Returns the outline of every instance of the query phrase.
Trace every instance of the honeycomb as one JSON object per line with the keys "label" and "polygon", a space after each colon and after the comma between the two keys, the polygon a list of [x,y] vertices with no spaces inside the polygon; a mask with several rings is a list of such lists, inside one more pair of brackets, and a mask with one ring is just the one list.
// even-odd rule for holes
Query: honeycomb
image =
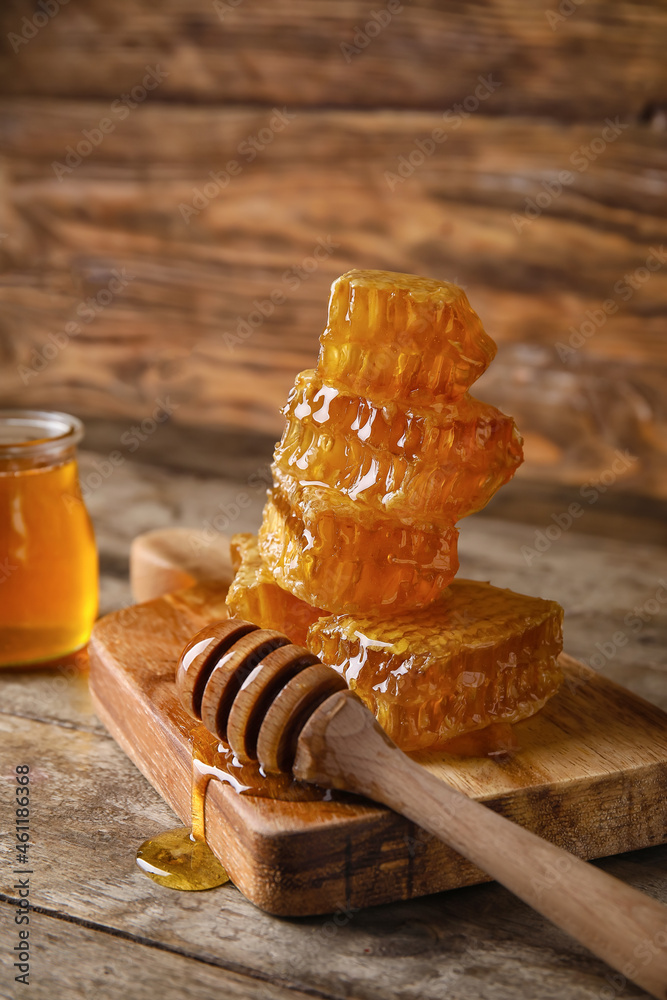
{"label": "honeycomb", "polygon": [[471,581],[457,580],[457,520],[482,508],[522,462],[521,440],[512,419],[467,392],[492,360],[496,350],[461,289],[445,282],[382,271],[350,271],[334,282],[317,367],[299,374],[285,408],[285,430],[274,454],[273,479],[258,537],[235,536],[233,554],[239,570],[227,597],[231,613],[284,632],[338,670],[403,750],[477,747],[473,734],[488,730],[483,752],[500,752],[513,745],[509,725],[536,712],[559,686],[562,609],[556,604]]}
{"label": "honeycomb", "polygon": [[316,372],[308,369],[298,375],[284,411],[287,426],[273,456],[278,469],[300,480],[325,483],[352,500],[359,500],[380,512],[436,525],[449,524],[482,508],[501,485],[509,480],[522,459],[521,440],[512,419],[493,407],[466,395],[437,409],[406,409],[394,403],[379,406],[340,387],[327,386]]}
{"label": "honeycomb", "polygon": [[329,383],[341,383],[353,393],[379,403],[399,401],[429,406],[460,397],[486,369],[495,356],[497,346],[485,332],[477,314],[473,311],[463,290],[456,285],[412,275],[391,272],[354,270],[339,277],[332,285],[327,326],[322,335],[318,372]]}
{"label": "honeycomb", "polygon": [[274,487],[267,502],[258,541],[260,555],[278,584],[305,602],[334,613],[371,611],[382,614],[426,607],[451,582],[458,568],[456,519],[481,508],[513,474],[522,459],[521,441],[511,418],[469,396],[467,390],[494,357],[495,348],[460,288],[445,282],[382,271],[350,271],[332,285],[327,327],[322,335],[317,370],[301,372],[285,408],[286,428],[273,460]]}
{"label": "honeycomb", "polygon": [[453,578],[458,568],[457,545],[458,532],[454,527],[419,528],[364,508],[358,503],[326,486],[304,484],[274,468],[275,487],[270,492],[258,538],[259,551],[277,584],[308,604],[336,613],[373,609],[394,611],[424,606],[434,600]]}
{"label": "honeycomb", "polygon": [[277,584],[258,554],[256,535],[240,533],[233,536],[231,540],[232,564],[237,573],[229,589],[226,600],[230,615],[252,622],[262,628],[276,629],[286,634],[294,644],[304,646],[310,625],[326,612],[305,603]]}
{"label": "honeycomb", "polygon": [[562,677],[556,659],[562,647],[562,609],[557,603],[514,593],[478,581],[455,580],[438,600],[422,610],[388,618],[349,614],[319,618],[310,628],[306,645],[326,663],[335,668],[375,715],[383,729],[404,750],[434,750],[463,733],[479,730],[499,722],[515,723],[537,712],[558,688]]}

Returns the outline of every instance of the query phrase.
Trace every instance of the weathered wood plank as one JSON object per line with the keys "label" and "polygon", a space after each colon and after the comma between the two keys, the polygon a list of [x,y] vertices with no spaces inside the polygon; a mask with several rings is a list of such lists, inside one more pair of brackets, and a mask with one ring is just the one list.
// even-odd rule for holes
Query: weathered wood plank
{"label": "weathered wood plank", "polygon": [[[663,55],[667,25],[664,6],[657,0],[641,4],[594,2],[564,5],[547,0],[528,5],[512,0],[475,3],[422,0],[402,4],[375,4],[370,0],[292,0],[277,7],[271,0],[220,0],[214,5],[206,1],[171,0],[157,7],[135,0],[122,0],[111,10],[99,0],[81,0],[76,7],[66,6],[39,32],[22,22],[36,12],[27,0],[18,0],[4,11],[1,34],[8,57],[1,81],[8,93],[76,97],[83,93],[112,98],[142,81],[147,64],[164,66],[169,73],[158,94],[162,100],[276,102],[312,105],[364,105],[448,108],[473,93],[480,74],[492,74],[504,84],[496,105],[498,113],[549,114],[572,120],[621,113],[639,116],[664,100],[667,79]],[[377,13],[386,26],[378,31]],[[19,36],[35,35],[27,44]]]}
{"label": "weathered wood plank", "polygon": [[[181,1000],[186,997],[196,1000],[209,1000],[214,996],[223,996],[232,1000],[305,1000],[314,996],[312,991],[305,993],[289,984],[283,985],[263,977],[245,976],[167,948],[151,946],[142,940],[138,941],[41,912],[32,912],[30,919],[30,945],[29,996],[41,1000],[89,1000],[93,996],[99,1000],[126,1000],[130,988],[132,1000],[153,1000],[157,995],[164,1000]],[[14,981],[20,971],[12,967],[9,951],[19,941],[14,920],[15,909],[8,903],[0,903],[0,933],[5,947],[0,955],[0,999],[15,1000],[22,995],[23,984]],[[316,995],[324,998],[335,997],[333,993],[319,991]]]}
{"label": "weathered wood plank", "polygon": [[[6,264],[24,276],[17,287],[4,290],[6,304],[25,306],[28,296],[67,315],[74,292],[98,291],[108,279],[114,258],[135,275],[116,296],[123,309],[141,297],[146,305],[194,310],[196,325],[215,323],[225,333],[225,313],[213,293],[216,283],[231,277],[227,317],[252,309],[242,280],[264,278],[263,294],[331,234],[331,251],[314,271],[283,282],[287,302],[275,317],[289,329],[295,306],[309,302],[292,343],[297,350],[314,341],[322,324],[326,301],[321,297],[331,275],[355,258],[401,269],[412,266],[459,277],[478,297],[484,287],[498,306],[486,323],[500,340],[557,339],[592,306],[616,296],[619,307],[589,346],[602,345],[618,323],[618,342],[625,342],[630,316],[650,321],[631,357],[642,361],[665,349],[654,321],[664,303],[667,278],[663,260],[623,301],[613,284],[644,264],[652,241],[658,245],[666,233],[667,154],[660,136],[643,128],[629,128],[576,170],[569,157],[598,137],[598,128],[472,117],[392,192],[384,175],[442,120],[434,114],[299,112],[285,130],[221,190],[185,221],[181,211],[235,152],[242,139],[266,126],[272,115],[256,110],[140,107],[59,183],[50,164],[106,112],[104,104],[5,102],[0,113],[7,159],[3,206],[9,234],[2,248]],[[559,184],[557,173],[568,168],[572,179],[533,222],[523,216],[526,200],[547,194],[542,184]],[[44,284],[25,267],[35,255],[52,270]],[[515,294],[526,295],[520,328],[508,313]],[[549,306],[547,334],[536,334]],[[78,289],[66,272],[72,264]]]}
{"label": "weathered wood plank", "polygon": [[[435,114],[302,112],[187,224],[180,210],[248,137],[268,122],[265,110],[140,106],[63,182],[56,181],[50,162],[105,113],[105,104],[25,101],[4,105],[8,183],[1,201],[8,238],[0,245],[9,269],[1,289],[5,365],[0,384],[8,403],[59,405],[89,413],[146,418],[165,395],[176,403],[175,422],[280,431],[279,411],[297,369],[313,364],[331,278],[351,266],[375,266],[450,277],[462,283],[502,350],[478,390],[516,415],[527,434],[527,474],[578,484],[607,470],[617,448],[628,448],[641,459],[626,478],[632,489],[667,496],[663,438],[667,373],[663,326],[667,288],[664,252],[667,161],[660,136],[644,128],[629,128],[579,171],[533,222],[521,215],[527,198],[550,197],[543,185],[555,184],[575,151],[597,137],[599,128],[471,117],[392,193],[384,175],[441,121]],[[110,283],[124,267],[132,277],[94,317],[85,312],[89,297],[108,299]],[[78,333],[56,345],[70,320],[78,322]],[[312,255],[320,240],[326,247],[319,262]],[[270,294],[279,293],[285,299],[273,307]]]}
{"label": "weathered wood plank", "polygon": [[[142,877],[134,865],[134,852],[141,840],[175,824],[175,817],[114,743],[99,736],[0,715],[0,795],[13,784],[13,768],[19,759],[31,764],[34,796],[33,905],[196,958],[239,975],[254,974],[291,989],[372,1000],[398,995],[410,999],[438,1000],[450,989],[463,1000],[478,1000],[481,988],[488,1000],[514,1000],[523,993],[532,1000],[550,1000],[556,994],[580,1000],[597,1000],[610,971],[498,885],[483,885],[401,904],[296,921],[277,920],[252,907],[232,886],[198,894],[170,892]],[[606,861],[601,866],[667,902],[667,884],[664,877],[667,848],[661,847]],[[11,899],[14,876],[2,865],[0,892]],[[628,982],[623,996],[643,996]],[[132,989],[132,976],[119,970],[128,991]],[[76,953],[64,948],[65,955],[76,961]]]}
{"label": "weathered wood plank", "polygon": [[[292,180],[292,196],[302,191],[295,175],[306,182],[303,195],[320,190],[320,176],[311,176],[313,169],[327,173],[333,193],[343,187],[357,191],[374,180],[388,203],[393,195],[435,186],[441,198],[522,211],[526,198],[541,192],[541,181],[557,180],[559,170],[570,170],[573,176],[543,209],[545,214],[609,224],[619,234],[664,238],[664,190],[667,155],[662,134],[617,112],[608,124],[603,116],[590,122],[568,124],[510,116],[492,117],[490,104],[463,119],[449,120],[437,111],[307,109],[286,105],[278,116],[271,107],[190,106],[144,102],[125,117],[115,116],[105,101],[4,98],[0,102],[0,125],[11,178],[32,183],[19,205],[30,197],[64,208],[72,205],[75,192],[67,181],[89,182],[91,196],[105,196],[105,208],[92,201],[70,223],[102,221],[111,206],[130,212],[126,224],[142,210],[145,221],[166,202],[185,226],[158,227],[153,217],[153,233],[178,250],[177,236],[187,238],[201,226],[223,228],[226,212],[214,212],[219,202],[231,201],[252,178],[251,190],[262,190],[257,178],[268,173],[277,184]],[[264,221],[276,234],[257,263],[270,263],[271,255],[303,232],[308,216],[296,220],[278,201]],[[178,210],[181,199],[191,201],[192,186],[210,181],[208,170],[221,171],[235,157],[240,167],[206,205],[184,220]],[[437,126],[443,131],[420,164],[416,155],[392,188],[384,170],[398,173],[400,155],[413,153],[416,139],[426,139]],[[113,128],[83,151],[80,162],[65,163],[68,145],[76,145],[107,115]],[[155,203],[140,204],[137,184],[159,184]],[[273,135],[264,134],[252,148],[241,145],[267,127]],[[613,259],[623,245],[612,242],[606,252]],[[649,216],[637,230],[633,212]],[[320,205],[320,214],[332,219],[326,202]],[[224,259],[224,247],[212,259]],[[62,170],[53,170],[53,162],[64,164]],[[108,185],[100,193],[94,183]],[[560,265],[569,274],[567,260]]]}
{"label": "weathered wood plank", "polygon": [[82,654],[77,665],[57,664],[44,668],[14,669],[4,668],[0,676],[0,714],[24,718],[54,726],[59,726],[104,736],[106,731],[93,711],[88,690],[88,669],[87,658]]}

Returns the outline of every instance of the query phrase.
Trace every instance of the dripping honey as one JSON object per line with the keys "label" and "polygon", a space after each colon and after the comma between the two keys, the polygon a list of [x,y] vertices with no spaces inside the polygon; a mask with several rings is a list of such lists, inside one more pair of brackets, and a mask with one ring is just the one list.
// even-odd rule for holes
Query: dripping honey
{"label": "dripping honey", "polygon": [[230,785],[237,794],[293,801],[314,801],[345,797],[344,793],[339,793],[297,781],[287,774],[264,776],[257,763],[242,763],[201,725],[195,732],[192,762],[191,807],[191,823],[189,827],[180,827],[164,831],[142,843],[137,852],[137,863],[143,874],[166,887],[188,891],[206,890],[229,882],[229,876],[206,842],[206,798],[209,785],[212,779]]}
{"label": "dripping honey", "polygon": [[79,489],[75,446],[82,433],[80,421],[66,415],[31,411],[0,412],[0,665],[31,663],[54,659],[80,648],[87,641],[97,611],[97,556],[92,526]]}
{"label": "dripping honey", "polygon": [[[137,852],[136,860],[141,871],[148,877],[166,887],[186,891],[199,891],[217,887],[229,881],[229,876],[206,842],[205,815],[206,793],[209,782],[218,769],[198,758],[193,749],[191,785],[191,825],[163,831],[142,843]],[[208,751],[207,758],[212,756]]]}

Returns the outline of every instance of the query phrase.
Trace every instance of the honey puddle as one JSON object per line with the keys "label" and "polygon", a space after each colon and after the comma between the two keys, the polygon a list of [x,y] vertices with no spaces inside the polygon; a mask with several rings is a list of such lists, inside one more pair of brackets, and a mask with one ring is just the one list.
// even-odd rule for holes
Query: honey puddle
{"label": "honey puddle", "polygon": [[229,748],[219,742],[202,727],[193,734],[197,748],[192,757],[191,827],[179,827],[162,832],[142,843],[137,852],[136,860],[141,872],[154,881],[168,888],[190,891],[211,889],[229,881],[229,876],[206,842],[205,804],[209,781],[216,780],[228,784],[239,794],[290,801],[327,801],[340,796],[330,790],[297,781],[288,775],[266,776],[257,763],[241,763]]}
{"label": "honey puddle", "polygon": [[180,827],[164,831],[144,842],[137,851],[136,861],[141,871],[150,879],[168,888],[192,891],[210,889],[230,881],[226,871],[205,842],[194,839],[190,827]]}

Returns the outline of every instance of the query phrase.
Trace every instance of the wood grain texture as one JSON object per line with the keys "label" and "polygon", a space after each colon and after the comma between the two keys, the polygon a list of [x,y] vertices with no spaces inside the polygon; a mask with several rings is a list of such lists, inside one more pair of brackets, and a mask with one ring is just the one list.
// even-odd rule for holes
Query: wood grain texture
{"label": "wood grain texture", "polygon": [[[7,403],[39,404],[147,421],[160,404],[171,406],[174,422],[281,433],[279,412],[297,370],[313,364],[332,278],[352,266],[370,266],[450,277],[462,283],[501,352],[478,386],[479,394],[515,414],[527,440],[525,476],[579,484],[607,473],[619,448],[639,458],[623,478],[629,489],[661,497],[667,495],[664,436],[667,363],[663,330],[667,296],[667,268],[644,269],[650,253],[664,245],[667,163],[662,135],[637,124],[629,127],[553,198],[540,217],[518,229],[512,220],[571,164],[571,156],[598,136],[604,122],[572,125],[472,115],[393,193],[384,176],[443,120],[432,112],[299,110],[283,131],[187,224],[180,210],[237,151],[240,143],[267,125],[271,109],[140,105],[65,180],[57,181],[50,165],[109,111],[106,103],[20,100],[4,103],[0,125],[6,137],[5,181],[0,201],[6,238],[0,245],[7,271],[0,289],[4,357],[0,388]],[[87,320],[77,313],[91,297],[107,296],[109,283],[122,271],[133,276],[109,304]],[[79,328],[62,349],[53,343],[73,319]],[[319,263],[312,255],[319,242],[328,248]],[[561,357],[572,338],[583,346]],[[605,317],[602,303],[611,301],[616,311]],[[285,297],[273,307],[271,292]]]}
{"label": "wood grain texture", "polygon": [[[36,912],[31,915],[31,943],[30,996],[43,1000],[88,1000],[92,996],[104,1000],[126,1000],[130,981],[132,1000],[152,1000],[157,995],[166,1000],[181,1000],[185,996],[194,1000],[207,1000],[220,995],[231,1000],[304,1000],[314,994],[262,978],[227,970],[164,947],[158,948],[144,940],[121,936],[103,927],[91,927],[51,913]],[[7,951],[0,954],[0,973],[6,985],[0,984],[0,997],[4,1000],[16,1000],[22,985],[13,983],[14,973]],[[15,910],[6,903],[0,906],[0,930],[3,942],[15,942],[16,926],[13,921]]]}
{"label": "wood grain texture", "polygon": [[663,56],[667,25],[664,5],[657,0],[641,4],[595,0],[569,6],[570,16],[558,17],[559,4],[544,0],[528,5],[511,0],[474,3],[425,0],[402,4],[384,29],[345,57],[340,44],[355,45],[355,32],[388,6],[367,0],[292,0],[277,6],[269,0],[226,2],[171,0],[157,7],[138,0],[123,0],[111,9],[99,0],[81,0],[76,8],[67,6],[26,45],[6,37],[24,30],[21,17],[34,14],[29,3],[19,0],[4,10],[1,35],[8,58],[0,80],[11,94],[77,97],[83,93],[112,98],[141,80],[147,64],[165,63],[171,72],[160,98],[196,102],[283,102],[304,105],[349,105],[447,108],[473,91],[479,73],[492,73],[504,83],[497,112],[516,114],[548,114],[572,121],[621,112],[636,117],[664,100],[667,80]]}
{"label": "wood grain texture", "polygon": [[[594,857],[662,842],[667,828],[667,805],[660,791],[667,779],[667,730],[663,714],[566,658],[567,683],[540,714],[515,727],[523,751],[506,762],[423,754],[417,758],[433,775],[583,857]],[[410,822],[373,804],[290,802],[238,795],[216,781],[208,789],[207,837],[237,886],[257,905],[273,913],[296,915],[332,911],[345,905],[366,906],[481,881],[485,875],[436,839],[426,837],[418,851],[411,847],[420,836]],[[177,700],[173,681],[177,659],[187,640],[206,622],[221,617],[225,588],[203,585],[109,616],[97,624],[91,644],[91,690],[99,716],[115,738],[186,823],[190,815],[190,775],[192,748],[201,738],[198,725],[186,715]]]}

